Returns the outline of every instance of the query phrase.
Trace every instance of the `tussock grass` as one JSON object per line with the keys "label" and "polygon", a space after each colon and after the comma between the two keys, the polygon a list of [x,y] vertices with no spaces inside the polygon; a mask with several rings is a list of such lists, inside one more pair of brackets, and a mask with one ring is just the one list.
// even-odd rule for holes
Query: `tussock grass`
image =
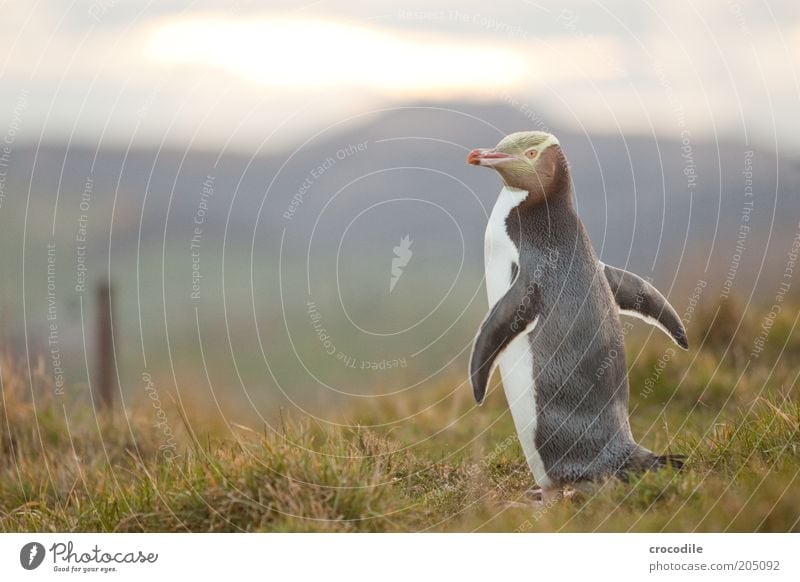
{"label": "tussock grass", "polygon": [[[643,475],[627,484],[610,482],[587,495],[538,507],[521,504],[532,485],[502,394],[495,384],[485,406],[476,409],[463,377],[456,373],[429,390],[376,400],[350,412],[341,425],[323,424],[304,418],[285,419],[276,427],[246,427],[233,424],[209,431],[200,411],[188,411],[171,399],[163,398],[174,434],[175,450],[166,456],[163,433],[155,428],[147,404],[110,418],[95,415],[82,399],[67,403],[55,396],[42,364],[29,374],[8,356],[2,358],[0,414],[0,531],[796,531],[800,531],[800,403],[796,386],[798,371],[786,355],[800,352],[787,309],[765,351],[742,376],[742,348],[732,358],[718,332],[707,345],[671,355],[667,366],[655,373],[666,344],[658,337],[630,353],[633,433],[654,450],[688,455],[687,468]],[[648,378],[656,380],[647,394],[639,389]]]}

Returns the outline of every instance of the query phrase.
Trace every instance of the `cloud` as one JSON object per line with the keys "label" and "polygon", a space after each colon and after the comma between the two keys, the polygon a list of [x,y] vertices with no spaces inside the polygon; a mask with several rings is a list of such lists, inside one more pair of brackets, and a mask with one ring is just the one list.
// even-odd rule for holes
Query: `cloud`
{"label": "cloud", "polygon": [[145,41],[144,54],[150,62],[171,66],[216,67],[257,84],[281,88],[364,87],[394,95],[416,98],[431,96],[474,96],[522,87],[538,82],[551,83],[572,79],[593,78],[603,79],[621,75],[622,47],[610,37],[577,37],[572,34],[530,39],[491,39],[466,41],[463,36],[414,32],[387,27],[369,26],[339,20],[269,15],[237,17],[216,14],[164,19],[154,24]]}
{"label": "cloud", "polygon": [[527,60],[514,50],[494,43],[470,43],[441,36],[409,34],[333,20],[277,17],[243,18],[215,15],[172,18],[156,23],[148,36],[145,53],[150,61],[166,66],[215,67],[259,85],[280,88],[363,87],[394,95],[420,97],[458,92],[481,93],[489,87],[514,87],[530,75]]}

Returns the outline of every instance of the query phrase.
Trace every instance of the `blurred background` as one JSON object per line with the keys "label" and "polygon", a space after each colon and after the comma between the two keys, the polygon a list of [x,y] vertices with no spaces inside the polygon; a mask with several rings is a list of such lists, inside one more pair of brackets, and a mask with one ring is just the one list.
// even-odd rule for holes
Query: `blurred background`
{"label": "blurred background", "polygon": [[[273,421],[284,408],[332,422],[352,404],[400,400],[413,393],[424,407],[428,388],[446,383],[461,392],[471,339],[487,308],[483,280],[483,231],[500,187],[496,174],[464,164],[469,149],[492,146],[513,130],[546,130],[558,135],[572,167],[578,211],[602,260],[652,279],[670,299],[696,341],[707,336],[698,314],[728,309],[723,351],[747,314],[755,331],[741,340],[741,365],[770,334],[770,315],[800,284],[793,279],[800,227],[800,119],[799,115],[800,16],[794,2],[681,1],[665,4],[583,1],[490,3],[470,0],[431,2],[204,2],[101,0],[4,3],[0,51],[0,332],[4,350],[51,378],[56,398],[90,404],[90,385],[111,382],[115,405],[126,406],[157,394],[211,408],[231,422]],[[637,324],[632,350],[650,343],[663,350],[668,340]]]}

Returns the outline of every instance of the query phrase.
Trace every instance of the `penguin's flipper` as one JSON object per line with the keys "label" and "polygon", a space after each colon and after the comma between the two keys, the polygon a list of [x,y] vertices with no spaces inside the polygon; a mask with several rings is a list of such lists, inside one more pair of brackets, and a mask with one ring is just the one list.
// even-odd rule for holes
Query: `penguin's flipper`
{"label": "penguin's flipper", "polygon": [[476,403],[481,404],[485,397],[490,377],[498,357],[517,336],[524,333],[530,333],[535,325],[540,312],[540,303],[541,291],[538,285],[519,274],[509,290],[493,307],[481,325],[475,339],[470,360],[470,378]]}
{"label": "penguin's flipper", "polygon": [[657,327],[672,338],[677,345],[684,349],[688,349],[688,342],[685,328],[677,313],[664,296],[652,285],[640,277],[630,272],[600,263],[603,267],[606,278],[620,310],[620,313],[640,318],[648,323]]}

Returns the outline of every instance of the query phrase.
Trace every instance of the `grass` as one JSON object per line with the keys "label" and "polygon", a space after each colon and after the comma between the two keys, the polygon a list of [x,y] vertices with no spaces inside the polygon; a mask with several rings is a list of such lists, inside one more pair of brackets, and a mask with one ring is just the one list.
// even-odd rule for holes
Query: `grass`
{"label": "grass", "polygon": [[590,496],[535,507],[516,504],[532,485],[498,384],[494,386],[484,407],[475,408],[463,377],[457,373],[422,392],[377,399],[349,412],[338,426],[304,417],[285,418],[276,426],[221,425],[204,413],[164,398],[164,415],[171,422],[169,436],[155,424],[147,400],[112,418],[96,415],[81,402],[65,403],[54,395],[43,364],[30,373],[9,357],[2,359],[0,415],[0,531],[684,531],[800,531],[800,401],[796,387],[800,339],[794,334],[793,311],[784,309],[760,358],[745,361],[759,321],[748,321],[720,341],[712,326],[701,329],[691,352],[667,352],[668,344],[657,336],[646,342],[629,341],[632,423],[635,436],[654,450],[688,455],[686,470],[646,474],[629,484],[609,483]]}

